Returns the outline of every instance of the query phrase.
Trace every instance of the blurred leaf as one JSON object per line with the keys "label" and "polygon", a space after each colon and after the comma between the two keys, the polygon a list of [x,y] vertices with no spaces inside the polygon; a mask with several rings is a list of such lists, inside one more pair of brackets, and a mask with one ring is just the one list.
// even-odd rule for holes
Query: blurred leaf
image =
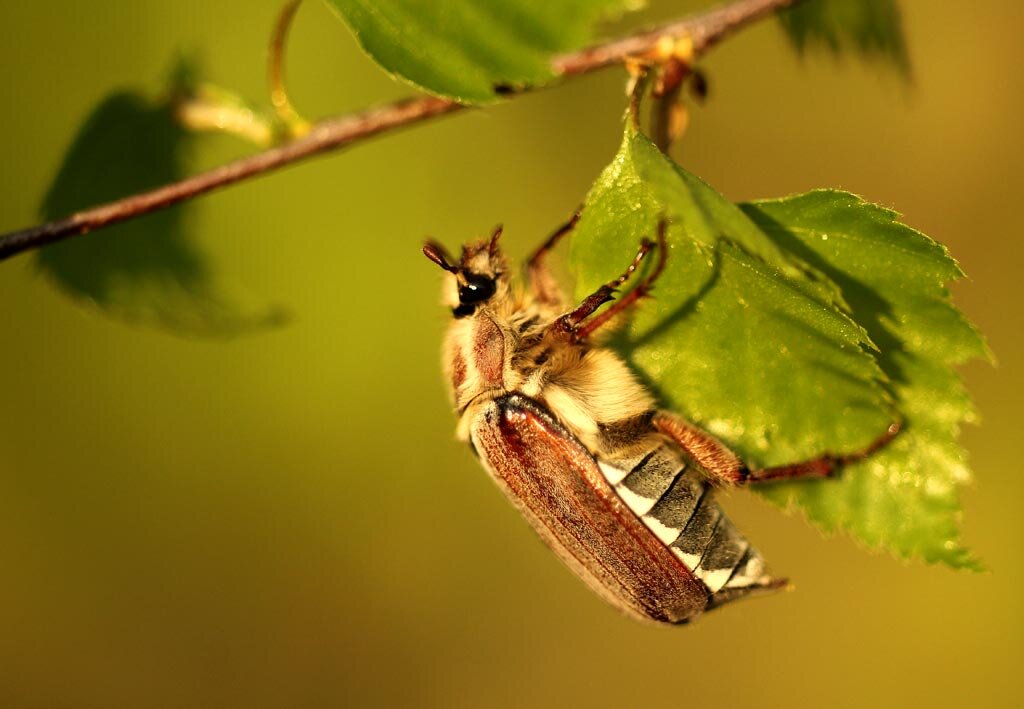
{"label": "blurred leaf", "polygon": [[842,193],[822,192],[792,199],[737,207],[665,157],[630,121],[620,151],[592,188],[571,246],[580,297],[616,276],[628,263],[642,238],[654,235],[659,218],[669,218],[669,262],[651,300],[637,310],[616,345],[660,395],[664,403],[722,439],[753,466],[770,466],[865,449],[899,416],[908,427],[888,448],[844,472],[840,479],[793,483],[762,489],[773,501],[800,504],[814,521],[829,530],[843,529],[870,545],[955,566],[971,565],[970,556],[956,543],[957,484],[967,476],[955,439],[956,425],[970,413],[969,402],[948,366],[984,351],[980,340],[952,307],[943,283],[959,273],[940,246],[894,221],[892,213]]}
{"label": "blurred leaf", "polygon": [[778,16],[786,33],[800,54],[814,46],[824,47],[837,55],[853,49],[867,57],[877,57],[889,62],[905,75],[909,75],[910,64],[902,28],[901,13],[896,0],[807,0],[780,11]]}
{"label": "blurred leaf", "polygon": [[520,0],[449,0],[445,2],[429,2],[421,0],[327,0],[349,27],[364,50],[387,71],[428,91],[469,103],[495,102],[502,87],[544,84],[553,77],[550,62],[554,54],[581,47],[591,39],[591,27],[598,19],[638,7],[637,0]]}
{"label": "blurred leaf", "polygon": [[989,356],[981,337],[953,306],[946,284],[962,274],[945,249],[922,234],[896,221],[899,215],[847,193],[823,190],[784,199],[742,205],[743,210],[782,248],[819,269],[839,285],[855,319],[864,325],[881,350],[877,359],[890,380],[898,409],[904,418],[904,429],[896,440],[864,462],[846,468],[838,480],[782,484],[758,490],[779,504],[796,504],[826,530],[845,529],[873,547],[885,547],[905,557],[913,556],[958,567],[978,568],[976,560],[959,544],[959,487],[970,479],[965,453],[956,441],[961,422],[974,420],[972,404],[952,366],[974,357]]}
{"label": "blurred leaf", "polygon": [[[184,226],[186,212],[184,207],[173,207],[105,229],[84,238],[74,238],[45,247],[38,252],[37,266],[67,293],[93,303],[104,311],[127,320],[157,325],[186,335],[224,336],[279,323],[283,317],[277,312],[244,312],[214,287],[212,269],[186,236]],[[107,97],[90,115],[74,141],[42,205],[42,216],[48,220],[64,217],[78,210],[184,178],[193,137],[177,124],[171,98],[155,102],[138,93],[126,90]]]}

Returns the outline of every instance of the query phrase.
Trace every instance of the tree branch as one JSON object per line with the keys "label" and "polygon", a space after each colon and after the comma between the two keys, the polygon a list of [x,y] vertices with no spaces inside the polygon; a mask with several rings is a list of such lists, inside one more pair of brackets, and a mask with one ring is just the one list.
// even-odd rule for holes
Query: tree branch
{"label": "tree branch", "polygon": [[[467,108],[453,100],[426,95],[410,98],[357,113],[321,120],[303,137],[182,180],[82,211],[65,218],[0,236],[0,260],[73,236],[80,235],[164,208],[231,184],[269,172],[311,156],[337,149],[387,131]],[[730,4],[681,20],[665,24],[654,29],[556,57],[552,66],[556,76],[565,78],[588,73],[622,62],[629,57],[651,52],[663,37],[690,37],[697,56],[734,31],[798,0],[736,0]]]}

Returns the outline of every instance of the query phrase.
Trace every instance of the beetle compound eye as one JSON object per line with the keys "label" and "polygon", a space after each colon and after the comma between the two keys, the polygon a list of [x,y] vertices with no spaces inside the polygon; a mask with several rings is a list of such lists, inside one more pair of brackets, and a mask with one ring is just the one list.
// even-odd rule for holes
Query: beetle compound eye
{"label": "beetle compound eye", "polygon": [[465,275],[466,284],[459,287],[459,295],[460,303],[465,306],[470,306],[479,304],[489,299],[495,292],[495,280],[489,277],[470,273]]}

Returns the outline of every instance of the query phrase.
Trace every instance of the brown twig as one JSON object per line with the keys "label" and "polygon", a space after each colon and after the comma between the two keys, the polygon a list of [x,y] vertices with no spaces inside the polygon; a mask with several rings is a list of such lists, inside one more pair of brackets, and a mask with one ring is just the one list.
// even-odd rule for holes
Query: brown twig
{"label": "brown twig", "polygon": [[[417,96],[357,113],[323,120],[314,124],[307,135],[248,157],[167,185],[82,211],[65,218],[0,236],[0,259],[5,259],[21,252],[108,226],[158,210],[240,181],[263,174],[314,155],[341,148],[360,140],[394,129],[460,110],[467,107],[452,100],[433,96]],[[736,0],[730,4],[681,20],[665,24],[654,29],[557,57],[552,61],[555,76],[569,77],[592,72],[621,62],[628,57],[649,52],[663,36],[691,36],[695,55],[699,55],[732,32],[798,0]]]}

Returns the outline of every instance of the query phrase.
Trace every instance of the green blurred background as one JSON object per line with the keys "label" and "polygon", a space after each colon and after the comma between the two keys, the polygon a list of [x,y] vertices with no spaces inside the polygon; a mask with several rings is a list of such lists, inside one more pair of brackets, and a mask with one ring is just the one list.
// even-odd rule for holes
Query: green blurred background
{"label": "green blurred background", "polygon": [[[915,79],[910,89],[881,68],[819,56],[796,59],[774,23],[764,23],[717,48],[706,60],[713,94],[674,153],[683,164],[734,199],[777,196],[821,186],[841,187],[902,211],[907,221],[949,246],[971,278],[956,287],[957,302],[989,337],[1000,366],[975,363],[964,370],[985,422],[963,431],[978,481],[964,493],[965,539],[991,566],[988,574],[960,574],[868,553],[846,538],[824,539],[798,516],[786,516],[742,491],[726,501],[732,515],[797,591],[730,607],[688,628],[661,630],[623,619],[590,593],[546,551],[454,436],[437,351],[447,314],[437,304],[439,273],[418,251],[427,233],[454,245],[503,220],[512,256],[520,256],[579,200],[619,143],[623,75],[616,69],[494,108],[447,118],[202,199],[189,218],[190,231],[231,287],[294,313],[290,326],[233,340],[208,342],[126,325],[67,300],[38,275],[25,255],[0,266],[3,330],[0,367],[0,705],[5,707],[638,706],[753,705],[1018,706],[1024,641],[1020,596],[1023,481],[1017,449],[1024,344],[1020,300],[1022,158],[1021,4],[1011,0],[975,4],[903,1]],[[279,3],[59,1],[0,5],[6,104],[0,141],[0,229],[29,225],[79,123],[108,90],[127,85],[157,87],[179,47],[200,49],[211,81],[262,97],[265,42]],[[324,5],[309,2],[297,17],[289,63],[293,100],[310,116],[336,113],[407,94],[366,59]],[[230,138],[209,138],[200,162],[217,165],[246,149]],[[669,16],[698,4],[660,2],[646,17]]]}

